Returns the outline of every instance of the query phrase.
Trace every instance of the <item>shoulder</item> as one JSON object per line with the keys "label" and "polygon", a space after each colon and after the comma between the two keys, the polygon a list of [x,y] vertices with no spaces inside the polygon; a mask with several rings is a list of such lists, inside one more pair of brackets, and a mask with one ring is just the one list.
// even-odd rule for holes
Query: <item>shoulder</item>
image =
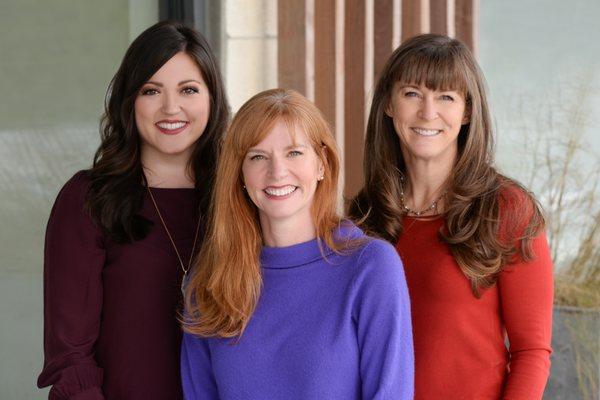
{"label": "shoulder", "polygon": [[90,185],[90,181],[87,170],[81,170],[74,174],[63,186],[59,192],[57,199],[57,203],[59,200],[66,201],[74,201],[79,200],[82,204],[84,200]]}
{"label": "shoulder", "polygon": [[521,237],[525,234],[525,230],[532,230],[527,235],[538,233],[544,226],[544,219],[542,209],[532,192],[528,191],[525,187],[514,181],[508,178],[503,177],[498,193],[498,209],[499,231],[501,236],[511,241]]}
{"label": "shoulder", "polygon": [[361,287],[378,287],[385,291],[394,290],[405,281],[403,266],[399,256],[396,250],[392,245],[385,241],[364,235],[363,241],[353,254],[354,276],[354,280],[355,286]]}
{"label": "shoulder", "polygon": [[86,219],[88,219],[87,213],[85,211],[85,204],[90,182],[87,171],[83,170],[76,173],[63,185],[58,194],[52,210],[52,216],[59,219],[79,217]]}
{"label": "shoulder", "polygon": [[396,250],[391,244],[386,241],[368,236],[365,236],[365,241],[360,251],[359,260],[362,264],[393,264],[402,264]]}
{"label": "shoulder", "polygon": [[525,207],[531,210],[536,201],[532,193],[523,186],[515,181],[505,177],[502,177],[497,194],[500,210],[503,211],[509,210],[521,207]]}
{"label": "shoulder", "polygon": [[366,235],[365,233],[352,222],[348,220],[343,220],[335,233],[336,242],[341,245],[341,248],[346,250],[355,261],[361,265],[375,263],[387,262],[396,263],[400,261],[397,253],[394,247],[386,241]]}
{"label": "shoulder", "polygon": [[533,218],[541,217],[543,213],[541,206],[534,194],[524,186],[518,182],[509,178],[502,176],[497,193],[497,197],[499,210],[499,215],[501,219],[506,218],[515,218],[521,221],[529,221]]}

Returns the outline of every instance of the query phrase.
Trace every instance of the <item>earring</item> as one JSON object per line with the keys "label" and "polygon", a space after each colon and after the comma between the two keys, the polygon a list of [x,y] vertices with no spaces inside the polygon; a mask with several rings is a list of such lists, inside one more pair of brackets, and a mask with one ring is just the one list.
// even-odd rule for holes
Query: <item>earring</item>
{"label": "earring", "polygon": [[317,179],[318,181],[322,181],[324,178],[323,174],[322,176],[318,177]]}

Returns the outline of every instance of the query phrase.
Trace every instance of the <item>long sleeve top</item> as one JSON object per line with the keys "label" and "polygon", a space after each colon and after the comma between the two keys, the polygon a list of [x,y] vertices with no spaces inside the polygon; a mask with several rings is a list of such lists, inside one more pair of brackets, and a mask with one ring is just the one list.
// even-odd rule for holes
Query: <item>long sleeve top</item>
{"label": "long sleeve top", "polygon": [[202,338],[185,333],[182,348],[182,379],[186,399],[256,400],[333,399],[387,399],[394,400],[413,399],[413,357],[409,299],[401,263],[393,247],[384,242],[366,238],[357,227],[343,228],[355,239],[363,238],[366,242],[350,253],[343,255],[335,254],[326,248],[324,259],[316,240],[281,248],[264,247],[261,256],[263,287],[256,309],[240,339]]}
{"label": "long sleeve top", "polygon": [[[177,319],[181,304],[180,288],[182,271],[171,244],[147,194],[139,214],[155,223],[147,237],[132,244],[119,245],[108,239],[84,210],[84,202],[89,182],[84,172],[78,172],[61,190],[52,210],[47,227],[44,260],[44,367],[38,379],[38,387],[53,385],[48,398],[85,400],[110,399],[173,399],[182,398],[179,369],[181,334]],[[197,219],[198,196],[194,189],[152,189],[154,195],[183,259],[187,261],[190,255]]]}
{"label": "long sleeve top", "polygon": [[[404,217],[404,230],[397,244],[397,249],[404,263],[411,300],[415,356],[415,399],[506,399],[533,400],[542,398],[550,367],[553,284],[552,266],[545,234],[541,233],[532,241],[535,258],[527,263],[517,256],[500,274],[496,285],[483,291],[480,299],[473,295],[469,281],[460,269],[446,244],[438,240],[438,232],[445,222],[443,218],[428,220]],[[504,206],[524,207],[518,201]],[[507,349],[505,338],[510,344]]]}

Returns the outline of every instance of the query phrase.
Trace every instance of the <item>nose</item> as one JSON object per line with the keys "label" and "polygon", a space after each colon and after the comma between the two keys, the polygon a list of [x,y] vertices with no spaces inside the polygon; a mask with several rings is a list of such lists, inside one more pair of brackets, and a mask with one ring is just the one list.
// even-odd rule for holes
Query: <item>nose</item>
{"label": "nose", "polygon": [[170,114],[170,115],[179,113],[179,112],[181,108],[176,95],[166,92],[165,93],[163,97],[162,109],[165,114]]}
{"label": "nose", "polygon": [[420,118],[424,120],[429,121],[436,119],[438,115],[437,108],[433,97],[429,96],[425,96],[422,101],[420,111],[419,109],[420,114]]}
{"label": "nose", "polygon": [[284,159],[276,155],[271,157],[269,164],[269,177],[276,181],[281,180],[287,176],[288,171],[287,166]]}

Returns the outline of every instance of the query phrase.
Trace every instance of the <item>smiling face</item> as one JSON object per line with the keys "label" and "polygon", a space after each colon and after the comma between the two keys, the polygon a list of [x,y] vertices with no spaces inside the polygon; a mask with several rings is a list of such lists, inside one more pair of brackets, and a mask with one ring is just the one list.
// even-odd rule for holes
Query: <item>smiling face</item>
{"label": "smiling face", "polygon": [[145,165],[149,162],[169,156],[190,156],[193,146],[203,132],[208,122],[210,107],[210,95],[199,68],[192,58],[184,52],[179,52],[168,61],[142,86],[136,99],[134,108],[136,124],[141,138],[141,148],[142,160]]}
{"label": "smiling face", "polygon": [[456,159],[458,144],[458,136],[462,125],[468,123],[465,98],[462,94],[456,91],[440,91],[432,90],[422,85],[404,85],[396,82],[386,114],[393,119],[394,128],[400,139],[403,157],[407,162],[420,161],[427,161],[451,163]]}
{"label": "smiling face", "polygon": [[311,208],[318,181],[322,178],[324,171],[323,163],[315,151],[306,134],[302,128],[296,124],[295,132],[291,132],[288,126],[283,120],[279,119],[264,139],[248,150],[242,165],[242,171],[244,183],[249,196],[258,209],[262,228],[276,224],[291,224],[299,230],[314,229],[311,213]]}

